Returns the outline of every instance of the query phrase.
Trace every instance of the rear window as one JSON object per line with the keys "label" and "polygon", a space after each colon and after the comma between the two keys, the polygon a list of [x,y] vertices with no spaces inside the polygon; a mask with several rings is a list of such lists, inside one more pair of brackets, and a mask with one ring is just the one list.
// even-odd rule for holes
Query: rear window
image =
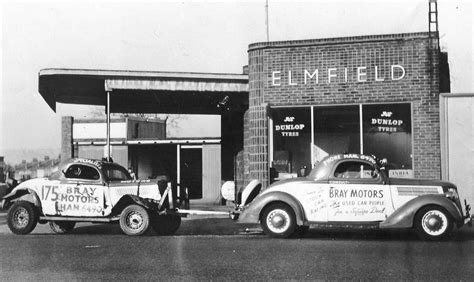
{"label": "rear window", "polygon": [[131,176],[130,175],[126,169],[119,165],[113,164],[104,164],[102,167],[102,171],[106,181],[115,181],[132,180]]}

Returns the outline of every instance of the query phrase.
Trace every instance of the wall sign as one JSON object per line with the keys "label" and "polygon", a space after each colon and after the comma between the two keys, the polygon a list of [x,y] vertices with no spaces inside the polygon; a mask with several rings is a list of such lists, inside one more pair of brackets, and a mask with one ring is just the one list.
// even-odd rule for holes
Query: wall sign
{"label": "wall sign", "polygon": [[404,123],[405,122],[401,119],[396,119],[392,118],[393,114],[393,112],[389,111],[383,111],[380,115],[379,117],[371,118],[371,124],[375,130],[372,131],[381,132],[397,132],[402,131],[401,128]]}
{"label": "wall sign", "polygon": [[361,66],[350,68],[335,68],[319,69],[317,68],[311,69],[280,71],[273,71],[271,78],[271,86],[280,86],[285,85],[292,86],[312,84],[322,84],[341,83],[356,82],[361,83],[370,81],[381,82],[388,80],[395,81],[402,80],[406,75],[405,69],[402,65],[394,64],[396,65],[384,66],[375,66],[373,67]]}
{"label": "wall sign", "polygon": [[284,119],[282,124],[279,124],[275,125],[275,132],[279,132],[280,133],[282,137],[296,137],[300,136],[300,132],[304,130],[306,126],[304,123],[302,123],[296,122],[295,117],[291,116],[286,116]]}

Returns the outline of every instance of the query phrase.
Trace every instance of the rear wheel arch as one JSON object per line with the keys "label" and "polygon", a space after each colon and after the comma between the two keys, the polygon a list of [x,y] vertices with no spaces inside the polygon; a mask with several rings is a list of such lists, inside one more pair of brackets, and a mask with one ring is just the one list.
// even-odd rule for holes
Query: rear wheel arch
{"label": "rear wheel arch", "polygon": [[120,199],[113,207],[112,209],[111,216],[119,215],[125,208],[131,205],[138,205],[148,210],[152,209],[146,201],[145,201],[141,198],[137,196],[131,195],[125,195],[120,198]]}

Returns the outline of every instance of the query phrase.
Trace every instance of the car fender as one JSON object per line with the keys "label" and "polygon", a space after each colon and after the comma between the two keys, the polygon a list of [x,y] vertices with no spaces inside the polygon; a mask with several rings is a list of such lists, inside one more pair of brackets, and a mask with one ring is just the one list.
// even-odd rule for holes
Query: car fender
{"label": "car fender", "polygon": [[462,224],[463,220],[462,212],[458,208],[455,204],[443,194],[438,195],[423,195],[415,198],[409,201],[402,206],[393,213],[384,221],[380,223],[380,228],[409,228],[413,227],[415,215],[419,209],[425,206],[431,205],[435,205],[440,206],[446,209],[452,217],[457,224]]}
{"label": "car fender", "polygon": [[302,207],[299,201],[289,194],[284,192],[278,191],[273,192],[268,192],[256,197],[250,204],[246,206],[240,215],[238,221],[241,223],[259,223],[261,215],[266,206],[272,203],[278,202],[282,202],[288,205],[292,208],[295,213],[297,225],[303,225],[305,222],[305,215]]}
{"label": "car fender", "polygon": [[141,197],[134,195],[130,195],[129,194],[122,196],[120,199],[113,207],[110,215],[113,216],[120,214],[124,208],[130,205],[135,204],[139,205],[143,207],[149,211],[154,209],[155,208],[152,202],[148,201]]}
{"label": "car fender", "polygon": [[7,209],[11,205],[14,200],[16,201],[20,200],[27,201],[33,203],[36,207],[41,207],[41,203],[40,199],[37,194],[33,189],[21,187],[22,188],[16,188],[8,194],[3,197],[0,202],[0,209]]}

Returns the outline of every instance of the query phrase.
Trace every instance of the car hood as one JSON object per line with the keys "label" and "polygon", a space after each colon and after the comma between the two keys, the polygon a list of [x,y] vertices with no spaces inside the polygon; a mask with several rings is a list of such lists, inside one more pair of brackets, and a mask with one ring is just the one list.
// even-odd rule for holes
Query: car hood
{"label": "car hood", "polygon": [[405,178],[390,178],[389,180],[389,184],[392,185],[407,185],[428,186],[434,186],[451,187],[455,188],[456,187],[453,183],[445,181],[439,180],[416,179]]}
{"label": "car hood", "polygon": [[267,189],[274,187],[285,185],[290,185],[298,183],[313,182],[314,182],[314,180],[307,177],[297,177],[299,178],[294,178],[286,179],[275,182],[271,185],[266,188]]}

